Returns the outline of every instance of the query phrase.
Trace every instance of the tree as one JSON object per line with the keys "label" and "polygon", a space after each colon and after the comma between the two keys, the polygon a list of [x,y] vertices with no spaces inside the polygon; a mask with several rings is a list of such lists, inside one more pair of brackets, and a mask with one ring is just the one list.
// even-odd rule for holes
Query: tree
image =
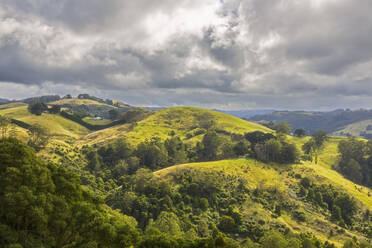
{"label": "tree", "polygon": [[153,170],[162,168],[168,165],[168,153],[164,145],[164,144],[161,143],[159,139],[155,138],[150,141],[146,141],[139,144],[135,152],[136,156],[139,158],[141,166],[145,166]]}
{"label": "tree", "polygon": [[1,116],[0,114],[0,134],[2,138],[6,137],[8,130],[11,124],[11,120],[5,116]]}
{"label": "tree", "polygon": [[238,156],[242,156],[250,153],[251,151],[251,144],[250,142],[246,140],[241,140],[243,141],[240,141],[233,146],[234,153]]}
{"label": "tree", "polygon": [[188,159],[187,158],[186,146],[185,145],[179,137],[173,137],[171,138],[166,140],[164,144],[166,149],[167,149],[168,155],[169,164],[175,165],[176,164],[186,163]]}
{"label": "tree", "polygon": [[37,151],[43,148],[47,143],[49,139],[49,133],[46,128],[45,128],[38,124],[34,124],[29,127],[28,132],[30,138],[28,144],[29,145],[36,149]]}
{"label": "tree", "polygon": [[109,115],[111,120],[114,120],[119,119],[120,115],[120,112],[116,109],[112,109],[110,110],[109,111]]}
{"label": "tree", "polygon": [[263,248],[284,248],[288,247],[288,243],[282,234],[278,232],[274,231],[269,231],[268,233],[267,231],[261,239],[260,242],[261,243]]}
{"label": "tree", "polygon": [[52,105],[52,107],[48,109],[49,113],[53,114],[57,114],[60,113],[61,109],[61,106],[59,105]]}
{"label": "tree", "polygon": [[221,142],[220,139],[215,131],[208,131],[204,136],[202,140],[203,150],[202,152],[203,158],[204,159],[208,161],[217,159],[218,150]]}
{"label": "tree", "polygon": [[302,149],[304,152],[306,154],[311,156],[311,160],[313,160],[313,156],[315,158],[315,162],[317,165],[318,159],[318,154],[319,152],[322,148],[324,143],[328,138],[327,133],[324,131],[318,131],[313,134],[311,139],[306,142],[302,147]]}
{"label": "tree", "polygon": [[299,137],[304,137],[306,135],[306,131],[304,129],[300,128],[296,129],[294,132],[294,136]]}
{"label": "tree", "polygon": [[327,132],[320,130],[313,133],[312,137],[314,140],[316,147],[319,149],[323,146],[324,142],[328,139]]}
{"label": "tree", "polygon": [[283,163],[293,163],[298,161],[299,159],[299,152],[295,144],[285,143],[283,143],[281,148],[280,155],[280,162]]}
{"label": "tree", "polygon": [[339,206],[335,206],[332,208],[331,215],[331,220],[335,221],[336,222],[343,221],[341,213],[341,210]]}
{"label": "tree", "polygon": [[354,159],[350,159],[346,166],[343,169],[344,174],[350,179],[355,182],[360,183],[362,182],[363,176],[361,172],[361,167],[359,163],[355,160]]}
{"label": "tree", "polygon": [[28,106],[28,111],[33,114],[38,116],[42,114],[43,112],[43,111],[47,110],[47,106],[44,104],[40,102],[33,102],[35,103],[30,103]]}
{"label": "tree", "polygon": [[289,134],[291,130],[291,126],[286,122],[281,122],[274,127],[274,129],[278,132],[276,133],[283,134]]}
{"label": "tree", "polygon": [[157,228],[160,232],[168,234],[174,236],[172,237],[179,236],[182,234],[179,218],[174,213],[170,212],[162,211],[159,215],[155,222],[152,223],[148,225],[148,229],[153,228]]}

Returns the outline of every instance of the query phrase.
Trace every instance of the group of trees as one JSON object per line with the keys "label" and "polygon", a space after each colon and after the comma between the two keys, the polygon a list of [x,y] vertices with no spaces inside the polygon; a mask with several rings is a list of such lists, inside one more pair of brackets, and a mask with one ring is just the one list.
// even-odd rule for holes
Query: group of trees
{"label": "group of trees", "polygon": [[266,162],[289,163],[296,163],[299,159],[299,152],[295,144],[288,143],[282,135],[285,133],[281,133],[277,137],[272,134],[268,133],[264,133],[260,131],[257,131],[249,133],[245,134],[245,139],[250,142],[251,146],[251,152],[252,156],[262,161]]}
{"label": "group of trees", "polygon": [[372,187],[372,141],[368,141],[368,142],[356,139],[357,138],[348,138],[347,140],[343,140],[339,142],[338,148],[340,155],[340,160],[338,166],[338,170],[344,175],[351,180],[357,183]]}
{"label": "group of trees", "polygon": [[40,116],[42,113],[47,111],[48,112],[52,114],[57,114],[61,111],[61,107],[58,105],[53,105],[49,107],[47,104],[42,102],[36,101],[37,102],[33,102],[29,103],[28,107],[28,111],[32,114]]}
{"label": "group of trees", "polygon": [[302,178],[299,184],[300,188],[299,195],[315,205],[331,213],[331,220],[335,222],[342,227],[350,226],[353,224],[354,216],[357,211],[357,204],[355,200],[347,194],[337,189],[331,185],[327,185],[323,184],[319,185],[311,182],[310,178],[304,177],[306,178]]}

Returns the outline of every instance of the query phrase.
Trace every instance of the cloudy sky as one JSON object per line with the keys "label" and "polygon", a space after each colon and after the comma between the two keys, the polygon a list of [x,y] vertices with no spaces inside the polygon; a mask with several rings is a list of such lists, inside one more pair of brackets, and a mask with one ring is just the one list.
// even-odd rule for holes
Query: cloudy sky
{"label": "cloudy sky", "polygon": [[274,108],[279,109],[313,109],[322,110],[338,108],[372,108],[372,1],[368,0],[151,0],[125,1],[121,0],[0,0],[0,98],[20,98],[45,94],[69,94],[89,93],[100,97],[118,99],[134,105],[157,106],[187,105],[228,109]]}

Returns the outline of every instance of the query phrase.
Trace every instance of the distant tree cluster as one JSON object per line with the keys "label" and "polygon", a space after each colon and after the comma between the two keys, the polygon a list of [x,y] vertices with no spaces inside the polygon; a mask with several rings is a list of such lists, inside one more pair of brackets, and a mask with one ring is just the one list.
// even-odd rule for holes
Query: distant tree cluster
{"label": "distant tree cluster", "polygon": [[42,102],[36,101],[37,102],[33,102],[29,103],[28,107],[28,111],[32,114],[40,116],[44,112],[48,112],[52,114],[57,114],[61,111],[61,107],[58,105],[51,105],[50,107],[46,104]]}
{"label": "distant tree cluster", "polygon": [[296,163],[299,159],[299,152],[295,144],[287,143],[281,136],[277,137],[272,134],[268,133],[264,133],[259,131],[249,133],[245,134],[245,138],[251,143],[251,147],[253,156],[262,161],[266,162],[289,163]]}

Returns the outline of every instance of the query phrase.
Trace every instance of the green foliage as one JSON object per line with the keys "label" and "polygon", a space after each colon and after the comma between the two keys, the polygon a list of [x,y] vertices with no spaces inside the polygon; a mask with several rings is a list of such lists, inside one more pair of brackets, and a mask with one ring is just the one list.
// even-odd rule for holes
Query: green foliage
{"label": "green foliage", "polygon": [[117,120],[120,116],[120,112],[116,109],[113,109],[109,110],[109,116],[111,120]]}
{"label": "green foliage", "polygon": [[276,139],[271,139],[261,143],[257,144],[254,148],[254,151],[257,158],[262,161],[267,162],[290,163],[294,163],[298,161],[299,157],[299,153],[296,146],[293,144],[288,143],[283,141],[280,141]]}
{"label": "green foliage", "polygon": [[163,143],[159,142],[161,141],[157,139],[153,139],[150,141],[146,141],[139,144],[137,148],[135,153],[138,158],[139,158],[141,166],[145,166],[153,170],[162,168],[168,165],[168,154],[166,149]]}
{"label": "green foliage", "polygon": [[287,122],[280,122],[280,123],[274,126],[274,130],[278,131],[277,132],[277,133],[282,134],[289,134],[292,128],[291,127]]}
{"label": "green foliage", "polygon": [[331,211],[331,220],[339,224],[344,223],[350,226],[353,222],[354,217],[358,210],[356,201],[346,193],[339,190],[335,188],[331,185],[319,185],[311,183],[311,181],[306,177],[300,180],[300,188],[304,188],[308,189],[307,195],[300,193],[305,198],[310,202],[315,205],[327,211]]}
{"label": "green foliage", "polygon": [[316,165],[318,161],[318,155],[321,150],[323,147],[324,143],[328,138],[327,133],[324,131],[317,131],[311,136],[313,137],[302,146],[302,150],[303,150],[305,154],[309,155],[311,157],[311,161],[313,161],[313,157],[315,160]]}
{"label": "green foliage", "polygon": [[301,128],[297,128],[294,132],[294,136],[299,137],[304,137],[306,135],[306,131],[305,130]]}
{"label": "green foliage", "polygon": [[202,152],[202,158],[207,161],[211,161],[216,160],[218,152],[218,149],[221,143],[221,141],[216,132],[214,131],[208,131],[204,136],[202,140],[203,149]]}
{"label": "green foliage", "polygon": [[28,111],[32,114],[40,116],[44,111],[48,109],[48,108],[45,104],[38,101],[34,102],[33,102],[28,105]]}
{"label": "green foliage", "polygon": [[38,124],[33,124],[35,125],[30,125],[28,131],[30,139],[29,140],[28,145],[34,148],[38,151],[45,147],[49,139],[50,135],[48,131],[45,128]]}
{"label": "green foliage", "polygon": [[2,138],[5,138],[8,132],[8,130],[11,124],[11,120],[5,116],[0,115],[0,134]]}
{"label": "green foliage", "polygon": [[362,184],[369,186],[372,186],[372,142],[370,141],[367,142],[355,139],[356,138],[350,138],[347,140],[342,140],[338,145],[338,149],[340,153],[340,161],[338,165],[339,171],[351,180],[357,183]]}
{"label": "green foliage", "polygon": [[37,158],[33,150],[14,139],[1,139],[0,145],[0,246],[43,247],[81,247],[89,243],[94,246],[105,247],[122,247],[123,244],[129,245],[138,243],[139,233],[135,227],[135,221],[130,218],[114,212],[110,213],[104,207],[99,200],[81,188],[79,178],[62,168],[47,164]]}

